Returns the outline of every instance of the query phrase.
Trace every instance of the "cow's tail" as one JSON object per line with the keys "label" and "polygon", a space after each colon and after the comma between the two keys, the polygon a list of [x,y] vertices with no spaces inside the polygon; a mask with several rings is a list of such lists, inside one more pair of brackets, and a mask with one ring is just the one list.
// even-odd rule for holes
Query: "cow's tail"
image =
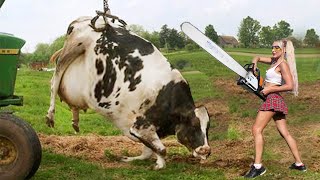
{"label": "cow's tail", "polygon": [[58,50],[57,50],[51,57],[49,61],[49,63],[55,63],[56,64],[60,55],[62,50],[64,49],[62,48]]}

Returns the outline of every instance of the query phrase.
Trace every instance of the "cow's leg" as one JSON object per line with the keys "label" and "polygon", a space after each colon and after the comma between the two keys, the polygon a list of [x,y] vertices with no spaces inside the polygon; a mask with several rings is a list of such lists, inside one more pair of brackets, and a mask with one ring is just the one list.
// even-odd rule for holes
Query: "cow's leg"
{"label": "cow's leg", "polygon": [[123,156],[122,161],[127,162],[129,162],[135,160],[144,160],[150,158],[153,153],[152,149],[148,148],[150,147],[144,146],[142,152],[142,154],[138,156],[134,157],[124,157]]}
{"label": "cow's leg", "polygon": [[46,122],[49,127],[54,127],[54,121],[55,105],[55,98],[57,94],[58,89],[57,89],[55,81],[55,76],[54,74],[51,80],[51,93],[50,102],[50,106],[47,113],[46,118]]}
{"label": "cow's leg", "polygon": [[80,131],[79,128],[79,123],[78,125],[79,121],[79,109],[75,107],[73,107],[71,108],[73,117],[72,122],[72,126],[77,133]]}
{"label": "cow's leg", "polygon": [[162,143],[156,132],[156,130],[155,126],[151,124],[147,121],[146,120],[138,119],[130,129],[130,133],[137,138],[146,146],[156,153],[157,160],[156,162],[156,166],[153,168],[156,170],[161,169],[165,167],[165,160],[164,158],[166,154],[166,149],[164,145]]}

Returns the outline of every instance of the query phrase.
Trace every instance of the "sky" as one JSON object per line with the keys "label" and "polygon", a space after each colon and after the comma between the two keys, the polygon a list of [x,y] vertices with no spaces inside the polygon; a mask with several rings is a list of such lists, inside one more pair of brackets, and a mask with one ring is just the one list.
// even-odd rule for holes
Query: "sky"
{"label": "sky", "polygon": [[[129,24],[141,25],[146,30],[150,32],[156,31],[160,31],[162,26],[167,24],[169,28],[173,28],[179,31],[181,22],[189,21],[203,31],[207,25],[211,24],[219,35],[229,35],[237,37],[238,29],[242,20],[248,16],[260,22],[261,26],[272,26],[283,20],[289,23],[292,29],[294,30],[293,35],[299,37],[304,37],[307,30],[313,28],[320,37],[320,13],[316,11],[320,8],[320,0],[247,0],[145,0],[109,0],[108,2],[112,14],[117,16],[124,20]],[[10,33],[27,41],[21,52],[33,52],[38,43],[51,43],[58,37],[65,34],[69,23],[81,16],[95,16],[95,10],[103,10],[103,0],[6,0],[0,10],[0,32]]]}

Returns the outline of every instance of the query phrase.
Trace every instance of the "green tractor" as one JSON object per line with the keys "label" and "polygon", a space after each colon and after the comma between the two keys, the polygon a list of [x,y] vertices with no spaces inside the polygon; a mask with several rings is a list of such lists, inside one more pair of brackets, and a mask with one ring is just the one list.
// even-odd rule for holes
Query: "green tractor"
{"label": "green tractor", "polygon": [[[40,141],[35,131],[27,122],[7,111],[2,111],[1,107],[12,105],[23,106],[23,97],[14,95],[14,90],[17,71],[18,60],[21,49],[25,43],[24,40],[7,33],[0,33],[0,179],[28,179],[32,177],[38,169],[41,161],[42,153]],[[0,9],[4,1],[6,0],[0,0]]]}

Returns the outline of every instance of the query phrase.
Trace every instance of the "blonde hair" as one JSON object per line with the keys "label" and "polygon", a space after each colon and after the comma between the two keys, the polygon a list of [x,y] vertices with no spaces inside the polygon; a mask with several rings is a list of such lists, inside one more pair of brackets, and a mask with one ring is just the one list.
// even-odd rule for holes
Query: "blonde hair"
{"label": "blonde hair", "polygon": [[277,41],[280,45],[281,49],[283,49],[283,53],[282,58],[285,59],[288,65],[292,76],[294,88],[293,86],[292,94],[293,92],[294,96],[298,96],[298,76],[296,66],[296,62],[295,58],[294,47],[292,41],[286,39],[282,39],[284,40]]}

